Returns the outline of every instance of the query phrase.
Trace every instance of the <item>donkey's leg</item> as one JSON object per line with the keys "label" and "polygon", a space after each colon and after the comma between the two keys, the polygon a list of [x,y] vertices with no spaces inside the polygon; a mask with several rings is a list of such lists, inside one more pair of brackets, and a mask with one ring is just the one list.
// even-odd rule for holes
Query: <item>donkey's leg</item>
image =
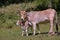
{"label": "donkey's leg", "polygon": [[40,35],[40,31],[39,24],[37,24],[37,28]]}
{"label": "donkey's leg", "polygon": [[22,30],[22,37],[24,34],[24,30]]}
{"label": "donkey's leg", "polygon": [[26,30],[26,36],[28,36],[28,29],[27,26],[25,32]]}
{"label": "donkey's leg", "polygon": [[36,24],[37,23],[33,22],[33,35],[37,34],[35,33],[36,31]]}
{"label": "donkey's leg", "polygon": [[54,34],[53,29],[53,20],[50,20],[50,25],[51,25],[50,29],[49,34]]}

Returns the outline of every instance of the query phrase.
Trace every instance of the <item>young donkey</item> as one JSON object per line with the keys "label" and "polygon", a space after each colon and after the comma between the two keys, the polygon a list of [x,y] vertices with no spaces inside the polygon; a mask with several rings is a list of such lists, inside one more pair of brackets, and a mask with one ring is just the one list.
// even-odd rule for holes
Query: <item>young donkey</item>
{"label": "young donkey", "polygon": [[[56,29],[58,33],[57,19],[57,12],[53,9],[46,9],[48,10],[38,11],[32,11],[28,12],[24,11],[20,11],[19,15],[20,15],[22,20],[27,20],[29,23],[33,25],[33,35],[35,35],[36,28],[36,24],[37,24],[46,20],[49,20],[50,22],[50,27],[49,34],[54,34],[53,27],[53,23],[55,15],[56,15]],[[40,34],[40,29],[39,32]]]}
{"label": "young donkey", "polygon": [[25,32],[26,36],[28,36],[28,31],[27,33],[28,25],[28,21],[18,20],[17,19],[16,25],[20,25],[22,30],[22,36],[23,36]]}

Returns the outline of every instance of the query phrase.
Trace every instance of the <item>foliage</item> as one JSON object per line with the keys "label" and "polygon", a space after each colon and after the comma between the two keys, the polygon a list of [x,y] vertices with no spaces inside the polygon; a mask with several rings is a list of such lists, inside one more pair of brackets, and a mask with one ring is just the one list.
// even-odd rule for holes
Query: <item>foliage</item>
{"label": "foliage", "polygon": [[[0,7],[7,6],[11,4],[17,4],[17,3],[27,3],[26,5],[29,5],[28,3],[32,3],[33,5],[36,5],[36,7],[34,6],[34,7],[32,6],[34,10],[38,9],[39,10],[41,8],[41,9],[45,9],[48,8],[48,5],[51,3],[52,4],[52,8],[54,8],[54,9],[59,10],[60,6],[59,5],[60,5],[60,0],[0,0]],[[36,7],[38,7],[36,8]]]}

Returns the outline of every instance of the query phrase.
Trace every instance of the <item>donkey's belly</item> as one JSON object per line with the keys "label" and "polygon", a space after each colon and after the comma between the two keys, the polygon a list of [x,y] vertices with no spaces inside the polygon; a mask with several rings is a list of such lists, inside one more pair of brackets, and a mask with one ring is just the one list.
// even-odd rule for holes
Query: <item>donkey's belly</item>
{"label": "donkey's belly", "polygon": [[48,18],[46,17],[41,17],[36,20],[38,23],[41,22],[48,20]]}

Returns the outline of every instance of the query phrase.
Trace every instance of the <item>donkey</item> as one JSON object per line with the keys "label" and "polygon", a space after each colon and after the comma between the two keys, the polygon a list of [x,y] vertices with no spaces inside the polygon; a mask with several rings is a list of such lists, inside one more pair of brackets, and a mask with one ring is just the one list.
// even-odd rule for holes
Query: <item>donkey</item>
{"label": "donkey", "polygon": [[26,35],[27,37],[28,35],[28,31],[27,31],[29,26],[28,25],[28,21],[18,20],[17,19],[16,25],[20,25],[22,30],[22,37],[25,33]]}
{"label": "donkey", "polygon": [[[35,30],[36,32],[36,24],[37,24],[46,20],[50,21],[50,29],[48,34],[54,34],[53,28],[54,20],[54,16],[56,19],[56,29],[58,33],[58,29],[57,20],[57,14],[56,10],[49,8],[51,9],[47,9],[42,11],[33,11],[27,12],[23,10],[24,11],[20,11],[19,15],[20,15],[22,20],[26,20],[31,24],[33,25],[33,35],[37,34],[36,33]],[[40,34],[40,29],[39,32]]]}

